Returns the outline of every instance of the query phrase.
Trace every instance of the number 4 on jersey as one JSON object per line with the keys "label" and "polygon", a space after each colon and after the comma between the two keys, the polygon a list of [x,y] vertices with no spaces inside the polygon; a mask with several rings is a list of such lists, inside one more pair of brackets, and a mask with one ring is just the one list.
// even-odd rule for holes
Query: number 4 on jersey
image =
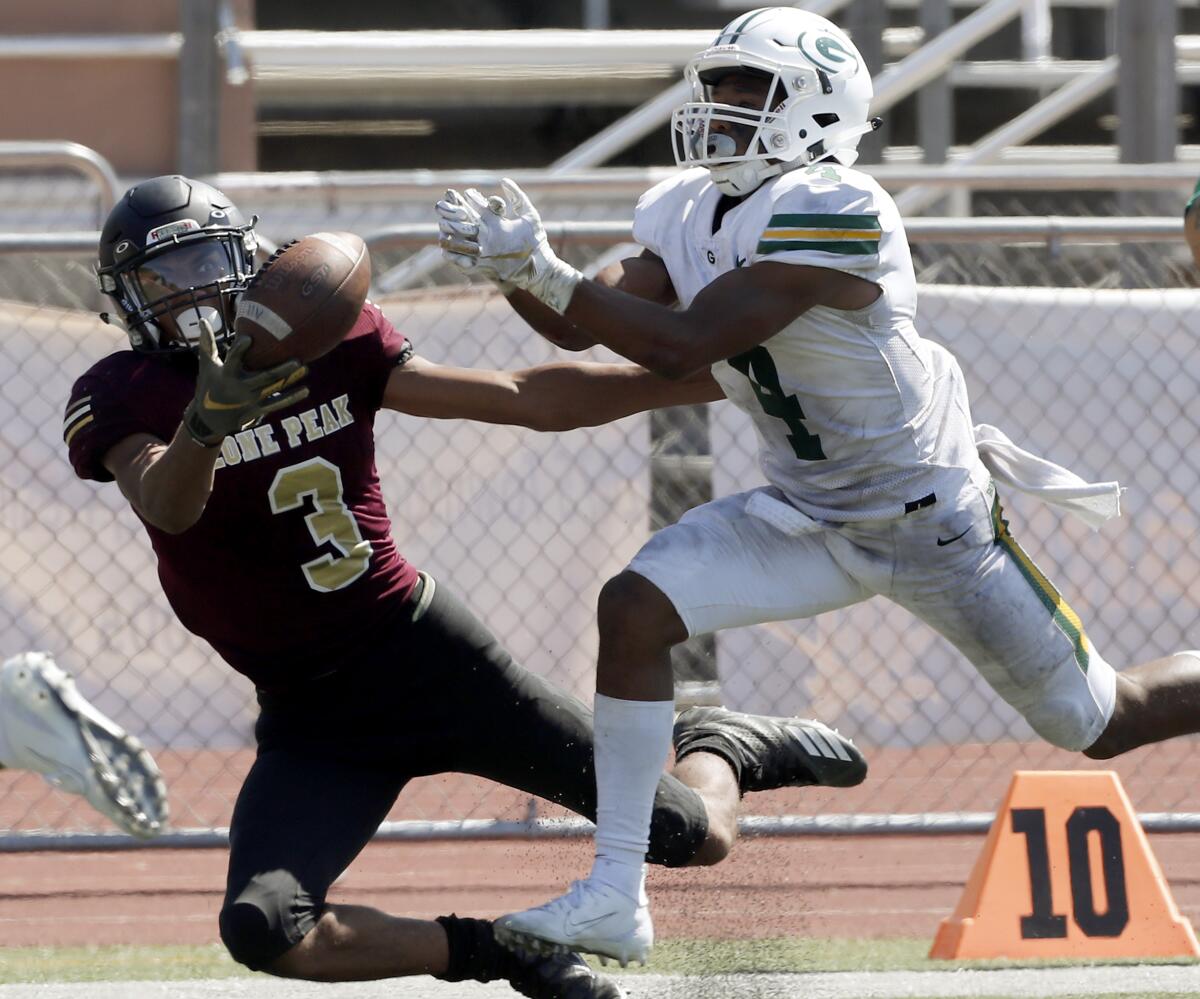
{"label": "number 4 on jersey", "polygon": [[788,428],[788,439],[797,458],[806,461],[825,460],[826,456],[822,450],[819,436],[810,433],[804,423],[804,413],[796,396],[784,394],[774,360],[766,348],[760,345],[748,351],[730,358],[728,363],[747,377],[764,413],[784,421]]}

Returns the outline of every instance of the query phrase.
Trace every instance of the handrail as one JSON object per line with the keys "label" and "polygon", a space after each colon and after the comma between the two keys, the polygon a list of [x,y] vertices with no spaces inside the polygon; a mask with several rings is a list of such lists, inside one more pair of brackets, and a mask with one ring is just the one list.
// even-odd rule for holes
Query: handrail
{"label": "handrail", "polygon": [[[977,142],[959,161],[965,164],[983,163],[996,158],[1007,146],[1023,144],[1075,111],[1111,89],[1117,83],[1118,59],[1113,55],[1091,74],[1081,76],[1063,86]],[[937,200],[942,192],[934,186],[918,187],[908,189],[897,197],[897,206],[903,214],[911,214],[922,210]]]}
{"label": "handrail", "polygon": [[17,170],[53,168],[73,170],[94,182],[100,193],[99,221],[103,221],[112,205],[117,199],[121,190],[116,174],[108,160],[94,150],[81,144],[67,141],[0,141],[0,170]]}
{"label": "handrail", "polygon": [[[1002,217],[982,218],[931,217],[907,220],[905,230],[911,243],[988,242],[1150,242],[1179,239],[1182,231],[1181,219],[1174,216],[1161,216],[1138,218],[1101,218],[1056,216]],[[632,221],[548,221],[543,224],[550,240],[566,244],[614,244],[632,239]],[[372,251],[427,246],[437,239],[438,229],[434,223],[411,223],[388,227],[363,234],[363,239]]]}
{"label": "handrail", "polygon": [[[1026,89],[1058,86],[1103,68],[1105,60],[1049,60],[1031,63],[1012,60],[993,60],[980,62],[960,62],[953,65],[946,71],[946,78],[952,86],[961,87],[1003,89]],[[1176,74],[1181,85],[1200,82],[1200,48],[1200,36],[1176,36],[1177,57]],[[1194,37],[1197,55],[1188,54]]]}
{"label": "handrail", "polygon": [[[959,811],[918,813],[825,813],[813,816],[740,816],[737,822],[740,836],[795,837],[837,835],[913,835],[984,834],[995,824],[995,813]],[[593,836],[595,824],[583,818],[530,818],[524,819],[401,820],[381,823],[373,837],[378,841],[397,841],[509,839],[571,839]],[[229,827],[176,827],[150,840],[140,840],[124,834],[103,832],[15,831],[0,835],[0,853],[59,850],[119,851],[157,849],[228,849]],[[1136,817],[1145,830],[1155,832],[1200,832],[1200,812],[1142,812]]]}
{"label": "handrail", "polygon": [[[1174,216],[1093,218],[1089,217],[1047,216],[1013,217],[998,216],[982,218],[931,217],[909,219],[905,226],[910,243],[1007,242],[1150,242],[1180,239],[1182,220]],[[48,253],[94,252],[100,235],[94,230],[56,233],[0,232],[0,254],[34,251]],[[631,220],[612,221],[548,221],[543,224],[550,239],[561,244],[615,244],[632,239]],[[416,249],[428,247],[437,240],[438,230],[434,223],[412,223],[392,226],[364,233],[362,238],[372,250]]]}
{"label": "handrail", "polygon": [[[894,189],[924,182],[957,187],[987,187],[993,189],[1071,189],[1190,190],[1197,170],[1185,163],[1130,166],[1088,164],[1077,168],[1024,166],[957,167],[953,164],[934,166],[881,166],[869,168],[882,185]],[[426,198],[431,205],[446,187],[496,189],[503,175],[494,171],[407,171],[403,172],[302,172],[291,174],[221,174],[211,178],[215,185],[238,199],[273,192],[319,192],[324,201],[336,195],[346,200],[357,198]],[[675,173],[675,168],[613,168],[562,174],[561,166],[549,169],[512,171],[515,180],[538,196],[626,198],[630,202],[655,183]],[[378,293],[394,292],[422,280],[440,266],[440,255],[430,239],[408,243],[419,250],[376,278]],[[1080,175],[1077,183],[1071,182],[1072,173]]]}
{"label": "handrail", "polygon": [[954,61],[973,46],[1022,13],[1027,0],[989,0],[983,6],[927,43],[923,47],[878,75],[874,82],[874,98],[870,111],[878,116],[923,85],[943,74]]}
{"label": "handrail", "polygon": [[[567,174],[551,169],[408,171],[309,171],[258,173],[225,172],[209,176],[208,180],[237,200],[313,193],[326,201],[437,199],[446,187],[495,189],[507,174],[531,192],[543,197],[634,199],[655,184],[677,173],[677,167],[635,167],[580,169]],[[1013,163],[969,165],[960,161],[934,165],[901,163],[867,166],[864,170],[888,190],[898,190],[914,184],[934,183],[960,188],[985,188],[994,190],[1190,190],[1200,172],[1200,161],[1181,158],[1181,162],[1128,165],[1108,163],[1049,164]]]}
{"label": "handrail", "polygon": [[651,62],[680,66],[712,41],[713,31],[687,29],[590,31],[577,29],[543,29],[535,30],[423,30],[392,31],[238,30],[238,40],[254,65],[256,74],[274,75],[283,71],[335,67],[392,69],[409,72],[418,67],[438,70],[452,76],[479,65],[525,69],[581,63],[588,65]]}
{"label": "handrail", "polygon": [[68,231],[58,233],[0,232],[0,254],[33,252],[38,253],[56,253],[69,254],[84,253],[95,254],[99,243],[100,231]]}
{"label": "handrail", "polygon": [[82,35],[60,34],[36,35],[0,35],[0,59],[61,59],[70,60],[90,58],[137,59],[176,59],[182,46],[182,35],[178,33],[164,33],[152,34],[140,33],[136,34],[108,34]]}

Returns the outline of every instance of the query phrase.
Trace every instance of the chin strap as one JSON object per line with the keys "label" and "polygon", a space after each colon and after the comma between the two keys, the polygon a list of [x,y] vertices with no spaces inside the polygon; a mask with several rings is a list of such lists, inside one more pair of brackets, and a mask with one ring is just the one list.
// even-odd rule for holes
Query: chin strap
{"label": "chin strap", "polygon": [[[857,161],[859,154],[856,141],[860,136],[878,130],[882,124],[882,119],[874,116],[865,123],[840,130],[809,147],[806,152],[808,163],[815,162],[827,155],[834,155],[843,166],[850,167]],[[853,146],[845,145],[852,141]]]}
{"label": "chin strap", "polygon": [[[728,165],[708,168],[714,184],[722,194],[738,197],[752,193],[767,180],[783,172],[787,165],[779,162],[757,160]],[[798,160],[795,165],[800,165]]]}
{"label": "chin strap", "polygon": [[857,143],[848,147],[847,143],[881,127],[882,119],[874,117],[867,122],[838,131],[809,146],[803,155],[790,161],[753,160],[708,167],[713,183],[723,194],[738,197],[752,193],[768,179],[786,172],[810,165],[828,156],[834,156],[842,166],[851,167],[858,159]]}

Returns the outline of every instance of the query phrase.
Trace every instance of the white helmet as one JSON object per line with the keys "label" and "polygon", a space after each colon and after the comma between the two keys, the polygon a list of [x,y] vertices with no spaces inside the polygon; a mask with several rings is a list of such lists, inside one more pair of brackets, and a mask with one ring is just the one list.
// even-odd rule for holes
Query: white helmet
{"label": "white helmet", "polygon": [[[672,137],[676,164],[707,167],[716,186],[725,194],[740,196],[754,191],[768,178],[832,155],[847,167],[855,162],[860,137],[879,125],[868,117],[873,92],[870,75],[860,54],[847,35],[827,19],[790,6],[753,10],[731,21],[708,48],[689,61],[684,75],[693,85],[693,100],[677,109],[672,116]],[[732,70],[770,77],[765,106],[758,111],[711,102],[711,86]],[[745,152],[737,155],[732,137],[709,130],[715,120],[755,129]]]}

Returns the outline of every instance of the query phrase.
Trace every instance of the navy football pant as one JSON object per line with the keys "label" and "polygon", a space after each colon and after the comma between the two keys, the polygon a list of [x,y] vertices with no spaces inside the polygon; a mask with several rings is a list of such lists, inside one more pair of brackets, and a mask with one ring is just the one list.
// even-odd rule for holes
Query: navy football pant
{"label": "navy football pant", "polygon": [[[230,829],[231,851],[225,900],[220,916],[221,937],[235,959],[256,970],[269,965],[313,928],[324,906],[328,888],[368,842],[410,778],[445,772],[472,773],[544,798],[594,820],[596,806],[591,712],[581,703],[515,664],[490,632],[440,584],[426,610],[415,623],[409,611],[379,642],[371,661],[347,668],[286,693],[259,693],[258,754],[238,797]],[[694,856],[707,834],[706,810],[696,792],[666,775],[659,784],[652,824],[649,861],[679,867]]]}

